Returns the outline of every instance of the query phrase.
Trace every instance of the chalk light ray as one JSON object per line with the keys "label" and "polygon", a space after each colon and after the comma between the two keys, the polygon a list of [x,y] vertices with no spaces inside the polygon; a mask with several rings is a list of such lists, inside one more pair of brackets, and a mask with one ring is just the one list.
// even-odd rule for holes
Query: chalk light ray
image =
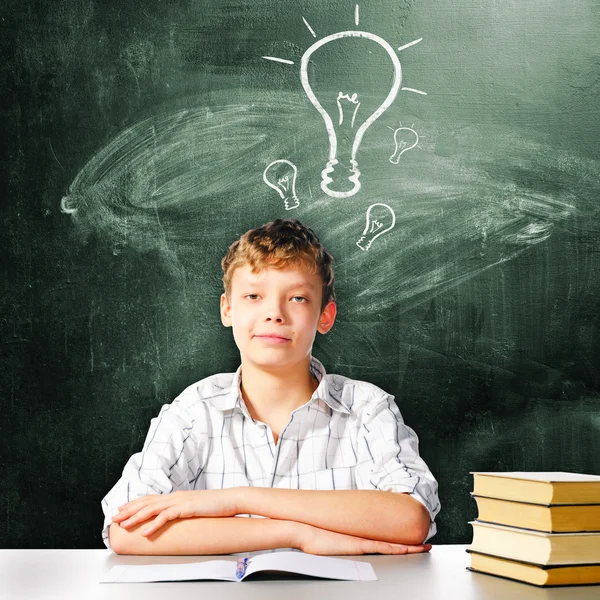
{"label": "chalk light ray", "polygon": [[418,43],[422,41],[423,38],[418,38],[420,39],[415,40],[400,47],[396,50],[399,52]]}
{"label": "chalk light ray", "polygon": [[291,65],[295,64],[293,61],[277,57],[263,56],[264,59],[276,62],[278,62],[286,64],[291,64]]}
{"label": "chalk light ray", "polygon": [[313,37],[317,38],[316,34],[312,28],[304,17],[302,17],[303,20],[306,26],[309,30]]}

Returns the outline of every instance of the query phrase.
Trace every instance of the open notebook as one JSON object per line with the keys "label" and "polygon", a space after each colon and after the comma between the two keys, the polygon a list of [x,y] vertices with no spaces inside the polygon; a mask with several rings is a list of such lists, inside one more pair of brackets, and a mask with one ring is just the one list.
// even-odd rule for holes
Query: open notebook
{"label": "open notebook", "polygon": [[321,578],[341,580],[375,581],[377,578],[371,563],[291,551],[261,554],[250,557],[240,557],[236,560],[213,560],[183,564],[116,565],[112,567],[101,583],[155,582],[163,581],[218,580],[240,582],[253,573],[269,571],[276,571],[306,575]]}

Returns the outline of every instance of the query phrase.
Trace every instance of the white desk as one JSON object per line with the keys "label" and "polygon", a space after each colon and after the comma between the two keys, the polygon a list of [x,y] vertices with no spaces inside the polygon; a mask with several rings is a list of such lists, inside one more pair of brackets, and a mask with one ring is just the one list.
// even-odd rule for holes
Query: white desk
{"label": "white desk", "polygon": [[98,583],[108,569],[116,564],[180,563],[219,559],[224,556],[170,557],[118,556],[107,550],[0,550],[0,599],[5,600],[92,600],[102,599],[181,600],[229,599],[260,600],[317,600],[338,597],[343,599],[446,600],[590,600],[600,598],[600,586],[589,586],[545,589],[465,570],[470,561],[464,545],[434,545],[430,553],[404,556],[379,555],[339,556],[371,562],[379,580],[372,582],[339,581],[308,578],[294,575],[258,575],[240,583],[216,581],[172,582],[132,584],[102,584]]}

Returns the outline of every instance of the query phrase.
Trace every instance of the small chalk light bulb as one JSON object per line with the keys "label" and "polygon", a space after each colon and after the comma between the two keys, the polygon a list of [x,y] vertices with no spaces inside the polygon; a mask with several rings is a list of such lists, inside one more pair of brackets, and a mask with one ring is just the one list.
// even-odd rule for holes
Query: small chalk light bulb
{"label": "small chalk light bulb", "polygon": [[395,149],[393,154],[389,159],[392,164],[398,164],[402,154],[415,147],[419,140],[418,134],[411,127],[401,127],[395,130],[394,135]]}
{"label": "small chalk light bulb", "polygon": [[366,226],[361,237],[356,244],[361,250],[368,251],[376,238],[389,231],[395,226],[395,214],[392,208],[385,204],[381,203],[375,203],[369,207],[366,216]]}
{"label": "small chalk light bulb", "polygon": [[284,202],[285,209],[290,210],[298,207],[300,203],[296,193],[297,167],[288,160],[282,159],[274,161],[267,166],[263,173],[263,181],[270,187],[277,191]]}

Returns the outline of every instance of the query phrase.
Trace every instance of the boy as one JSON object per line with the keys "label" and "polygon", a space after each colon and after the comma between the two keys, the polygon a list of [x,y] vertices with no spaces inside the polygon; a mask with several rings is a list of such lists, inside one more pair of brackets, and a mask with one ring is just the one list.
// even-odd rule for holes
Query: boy
{"label": "boy", "polygon": [[130,457],[120,479],[102,501],[105,517],[103,535],[105,545],[120,554],[224,554],[288,547],[314,554],[408,553],[429,551],[431,545],[423,542],[436,533],[434,518],[440,509],[436,481],[418,454],[418,441],[414,431],[405,425],[392,396],[372,384],[326,373],[323,365],[310,354],[316,333],[326,334],[333,326],[336,314],[332,258],[311,230],[296,220],[279,220],[249,231],[231,246],[222,262],[224,287],[220,308],[222,324],[232,329],[242,362],[236,373],[214,375],[189,386],[171,404],[163,406],[151,426],[142,451]]}

